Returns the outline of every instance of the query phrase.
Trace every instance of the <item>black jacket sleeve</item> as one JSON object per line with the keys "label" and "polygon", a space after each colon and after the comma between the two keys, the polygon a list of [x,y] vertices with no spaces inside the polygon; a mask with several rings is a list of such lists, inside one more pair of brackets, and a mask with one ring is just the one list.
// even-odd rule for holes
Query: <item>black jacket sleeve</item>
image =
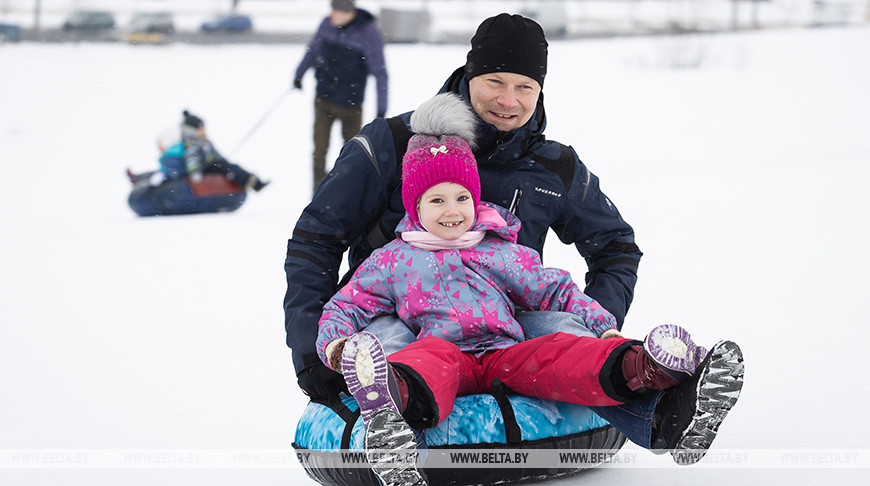
{"label": "black jacket sleeve", "polygon": [[311,202],[303,211],[288,242],[285,268],[287,287],[284,303],[287,344],[292,350],[294,366],[297,372],[320,362],[314,349],[322,307],[336,291],[342,256],[354,242],[364,238],[371,228],[377,225],[400,181],[392,135],[385,119],[377,119],[364,127],[356,137],[345,144],[333,168],[318,188]]}
{"label": "black jacket sleeve", "polygon": [[574,244],[586,261],[588,268],[585,293],[596,300],[616,317],[620,330],[632,301],[639,263],[642,253],[635,242],[633,229],[622,217],[614,204],[600,189],[598,179],[579,159],[574,152],[575,164],[572,181],[562,217],[553,229],[562,242],[569,244]]}

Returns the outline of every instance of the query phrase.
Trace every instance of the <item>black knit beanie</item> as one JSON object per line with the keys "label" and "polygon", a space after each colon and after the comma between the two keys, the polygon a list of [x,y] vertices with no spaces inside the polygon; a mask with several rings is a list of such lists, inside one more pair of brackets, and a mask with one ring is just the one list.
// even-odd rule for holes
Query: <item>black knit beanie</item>
{"label": "black knit beanie", "polygon": [[333,10],[345,12],[354,12],[356,9],[354,0],[332,0],[331,7]]}
{"label": "black knit beanie", "polygon": [[186,109],[183,112],[184,121],[183,119],[183,125],[190,127],[194,129],[198,129],[205,125],[202,119],[190,113]]}
{"label": "black knit beanie", "polygon": [[469,80],[479,75],[497,72],[515,73],[527,76],[535,80],[543,87],[547,69],[547,52],[548,44],[541,26],[531,19],[518,15],[502,14],[489,18],[481,23],[471,41],[471,48],[468,53],[465,68],[466,78]]}

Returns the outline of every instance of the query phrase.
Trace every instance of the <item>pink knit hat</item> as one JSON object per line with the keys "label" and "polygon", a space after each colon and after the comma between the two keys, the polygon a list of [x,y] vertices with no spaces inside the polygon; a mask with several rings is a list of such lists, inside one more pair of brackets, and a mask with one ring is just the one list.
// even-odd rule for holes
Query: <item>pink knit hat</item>
{"label": "pink knit hat", "polygon": [[411,116],[411,129],[416,133],[409,141],[406,153],[403,158],[402,177],[403,184],[402,191],[404,207],[413,221],[420,223],[417,204],[424,192],[435,185],[444,182],[453,182],[461,185],[470,191],[475,209],[480,204],[480,182],[475,158],[473,152],[475,118],[467,104],[455,94],[441,94],[431,99],[422,105]]}

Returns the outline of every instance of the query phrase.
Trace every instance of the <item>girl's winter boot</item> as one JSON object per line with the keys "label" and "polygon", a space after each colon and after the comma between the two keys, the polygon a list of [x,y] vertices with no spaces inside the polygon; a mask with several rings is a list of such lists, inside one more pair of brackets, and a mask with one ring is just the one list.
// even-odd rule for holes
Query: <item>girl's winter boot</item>
{"label": "girl's winter boot", "polygon": [[662,324],[651,330],[644,340],[644,349],[653,361],[668,374],[680,382],[693,375],[698,366],[708,353],[707,349],[694,343],[688,331],[681,327],[673,324]]}
{"label": "girl's winter boot", "polygon": [[660,390],[673,387],[691,377],[707,353],[706,349],[695,344],[686,330],[673,324],[666,324],[655,327],[647,336],[642,345],[633,346],[626,351],[622,363],[622,370],[630,390],[641,393],[651,390]]}
{"label": "girl's winter boot", "polygon": [[365,447],[367,458],[374,472],[386,486],[399,485],[427,485],[426,481],[421,471],[417,467],[418,455],[415,434],[401,415],[401,401],[399,389],[392,368],[388,363],[383,348],[375,336],[367,332],[360,332],[348,339],[341,353],[341,368],[350,392],[359,404],[361,416],[366,427],[365,436]]}

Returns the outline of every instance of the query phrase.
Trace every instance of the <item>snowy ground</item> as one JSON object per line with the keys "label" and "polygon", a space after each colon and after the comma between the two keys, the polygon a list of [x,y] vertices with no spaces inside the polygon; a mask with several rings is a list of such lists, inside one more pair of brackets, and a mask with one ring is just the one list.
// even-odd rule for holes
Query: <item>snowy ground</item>
{"label": "snowy ground", "polygon": [[[304,92],[291,92],[260,130],[236,151],[245,134],[287,88],[303,46],[150,46],[0,44],[0,144],[4,183],[0,192],[0,485],[312,484],[295,462],[284,457],[305,401],[295,384],[282,324],[284,244],[309,195],[313,82],[306,77]],[[552,484],[818,484],[856,484],[870,465],[865,443],[870,427],[859,413],[870,405],[870,386],[864,376],[870,307],[866,296],[870,232],[867,228],[870,103],[870,28],[774,31],[700,37],[554,42],[546,89],[550,137],[573,145],[634,228],[645,255],[626,333],[640,337],[658,322],[680,322],[705,343],[728,337],[740,343],[746,355],[747,380],[742,399],[720,431],[712,458],[727,462],[678,469],[669,459],[626,446],[635,464],[606,467]],[[204,116],[216,145],[238,162],[275,182],[233,214],[140,219],[127,208],[126,165],[142,171],[156,166],[155,134],[178,120],[184,107]],[[415,107],[438,89],[444,77],[464,60],[465,46],[390,45],[386,50],[392,85],[390,115]],[[569,268],[580,281],[585,269],[573,250],[550,238],[546,263]],[[261,460],[242,460],[224,454],[262,453]],[[373,96],[369,96],[365,114],[373,115]],[[858,469],[838,462],[858,460]]]}

